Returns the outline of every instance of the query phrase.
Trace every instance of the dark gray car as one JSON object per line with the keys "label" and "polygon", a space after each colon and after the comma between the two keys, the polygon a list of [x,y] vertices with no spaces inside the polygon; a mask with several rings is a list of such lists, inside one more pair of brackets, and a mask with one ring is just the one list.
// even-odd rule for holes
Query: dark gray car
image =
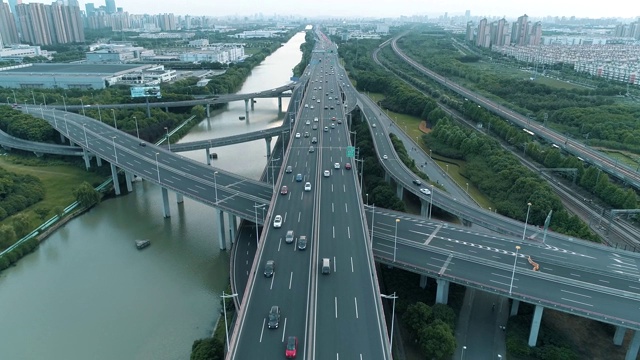
{"label": "dark gray car", "polygon": [[271,329],[277,329],[279,325],[280,317],[280,311],[279,307],[275,305],[271,307],[268,317],[268,328]]}

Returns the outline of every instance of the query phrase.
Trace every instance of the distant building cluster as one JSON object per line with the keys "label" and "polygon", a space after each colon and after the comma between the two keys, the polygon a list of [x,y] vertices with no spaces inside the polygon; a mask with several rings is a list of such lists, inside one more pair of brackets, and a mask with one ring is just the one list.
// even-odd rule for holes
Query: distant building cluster
{"label": "distant building cluster", "polygon": [[630,23],[632,24],[620,24],[615,26],[614,32],[614,36],[616,37],[629,38],[637,40],[640,40],[640,20]]}
{"label": "distant building cluster", "polygon": [[518,46],[539,45],[542,37],[542,26],[540,22],[531,23],[526,14],[517,19],[509,30],[509,23],[504,19],[488,23],[486,18],[481,19],[477,26],[471,21],[467,22],[466,40],[472,42],[479,47],[490,48],[494,46],[500,46],[509,45]]}

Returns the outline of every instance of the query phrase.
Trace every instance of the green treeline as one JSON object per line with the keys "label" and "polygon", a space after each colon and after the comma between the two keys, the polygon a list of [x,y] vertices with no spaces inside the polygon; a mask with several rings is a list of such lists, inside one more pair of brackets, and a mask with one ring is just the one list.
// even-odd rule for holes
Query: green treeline
{"label": "green treeline", "polygon": [[20,175],[12,173],[0,168],[0,221],[21,211],[31,205],[36,203],[44,198],[45,192],[43,185],[39,179],[30,175]]}
{"label": "green treeline", "polygon": [[305,42],[299,46],[303,54],[300,63],[295,66],[293,70],[293,75],[297,77],[301,76],[309,63],[311,59],[312,51],[315,46],[316,41],[315,36],[313,31],[310,30],[305,33]]}

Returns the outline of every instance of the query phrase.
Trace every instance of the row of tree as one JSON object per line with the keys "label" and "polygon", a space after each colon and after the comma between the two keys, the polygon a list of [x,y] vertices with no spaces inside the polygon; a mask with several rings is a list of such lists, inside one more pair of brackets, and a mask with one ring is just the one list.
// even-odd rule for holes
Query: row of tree
{"label": "row of tree", "polygon": [[12,173],[0,168],[0,221],[19,212],[43,199],[45,194],[44,186],[39,179],[31,175],[20,175]]}
{"label": "row of tree", "polygon": [[410,335],[419,345],[423,355],[430,359],[444,360],[451,358],[457,346],[454,332],[455,328],[456,316],[452,309],[448,306],[444,304],[436,304],[431,307],[421,301],[408,306],[402,317],[404,323],[410,331]]}
{"label": "row of tree", "polygon": [[302,75],[305,69],[310,62],[313,49],[315,47],[316,39],[313,31],[307,31],[305,35],[305,42],[300,45],[300,49],[303,55],[301,61],[294,67],[293,72],[294,76],[298,77]]}

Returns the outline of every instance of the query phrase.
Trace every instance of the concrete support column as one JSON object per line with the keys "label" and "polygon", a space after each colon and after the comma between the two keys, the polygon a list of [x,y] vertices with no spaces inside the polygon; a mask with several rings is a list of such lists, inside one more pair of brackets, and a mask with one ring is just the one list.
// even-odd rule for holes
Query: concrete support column
{"label": "concrete support column", "polygon": [[99,167],[103,166],[102,165],[102,159],[96,155],[97,165]]}
{"label": "concrete support column", "polygon": [[128,192],[132,192],[133,191],[132,184],[132,180],[133,176],[131,172],[125,171],[125,178],[127,190]]}
{"label": "concrete support column", "polygon": [[167,112],[168,114],[169,110],[168,107],[165,107],[165,112]]}
{"label": "concrete support column", "polygon": [[384,178],[385,182],[390,182],[391,180],[390,175],[386,172],[385,171]]}
{"label": "concrete support column", "polygon": [[519,313],[518,312],[520,301],[518,300],[513,299],[512,301],[510,313],[510,316],[515,316]]}
{"label": "concrete support column", "polygon": [[182,194],[178,193],[176,193],[176,202],[179,204],[184,202],[184,198]]}
{"label": "concrete support column", "polygon": [[[266,153],[267,159],[267,161],[270,161],[271,155],[271,142],[272,138],[270,137],[266,137],[265,139],[266,143],[267,155]],[[268,165],[270,165],[269,163]]]}
{"label": "concrete support column", "polygon": [[539,329],[544,308],[540,305],[536,305],[531,326],[530,334],[528,344],[531,348],[536,346]]}
{"label": "concrete support column", "polygon": [[639,347],[640,349],[640,331],[636,330],[632,339],[629,345],[625,358],[625,360],[634,360],[637,358]]}
{"label": "concrete support column", "polygon": [[85,166],[87,170],[90,168],[90,161],[89,154],[87,150],[83,148],[83,158],[85,162]]}
{"label": "concrete support column", "polygon": [[66,139],[62,133],[59,133],[60,137],[60,140],[62,144],[65,144],[66,143]]}
{"label": "concrete support column", "polygon": [[210,149],[208,148],[205,149],[206,153],[206,161],[207,165],[211,165],[211,162]]}
{"label": "concrete support column", "polygon": [[210,118],[210,104],[207,104],[206,107],[206,112],[207,118]]}
{"label": "concrete support column", "polygon": [[445,304],[447,304],[448,300],[448,295],[450,281],[440,278],[438,279],[437,280],[437,286],[436,303]]}
{"label": "concrete support column", "polygon": [[421,204],[421,208],[420,213],[422,217],[428,217],[429,202],[423,199],[420,199]]}
{"label": "concrete support column", "polygon": [[166,188],[162,187],[161,190],[162,190],[163,206],[163,212],[164,218],[169,218],[170,216],[170,209],[169,204],[168,191]]}
{"label": "concrete support column", "polygon": [[251,100],[250,98],[251,106],[251,111],[254,111],[254,106],[255,102],[253,98]]}
{"label": "concrete support column", "polygon": [[427,286],[428,277],[425,275],[420,275],[420,287],[423,289],[425,289]]}
{"label": "concrete support column", "polygon": [[227,221],[229,226],[230,238],[230,242],[232,245],[235,240],[237,228],[237,223],[236,216],[230,213],[227,213]]}
{"label": "concrete support column", "polygon": [[218,230],[219,242],[220,250],[226,250],[226,244],[224,226],[224,213],[222,210],[216,209],[216,211],[218,214]]}
{"label": "concrete support column", "polygon": [[401,200],[403,199],[404,187],[399,183],[397,183],[396,186],[396,193],[397,197]]}
{"label": "concrete support column", "polygon": [[249,99],[246,99],[244,100],[245,104],[245,117],[246,121],[249,121],[249,107],[248,105]]}
{"label": "concrete support column", "polygon": [[282,96],[278,96],[278,112],[281,113],[282,111]]}
{"label": "concrete support column", "polygon": [[618,346],[622,345],[624,338],[627,329],[621,326],[616,326],[616,329],[614,334],[613,343]]}
{"label": "concrete support column", "polygon": [[117,168],[114,164],[111,164],[111,170],[113,182],[114,190],[116,195],[121,195],[119,183],[118,181]]}

